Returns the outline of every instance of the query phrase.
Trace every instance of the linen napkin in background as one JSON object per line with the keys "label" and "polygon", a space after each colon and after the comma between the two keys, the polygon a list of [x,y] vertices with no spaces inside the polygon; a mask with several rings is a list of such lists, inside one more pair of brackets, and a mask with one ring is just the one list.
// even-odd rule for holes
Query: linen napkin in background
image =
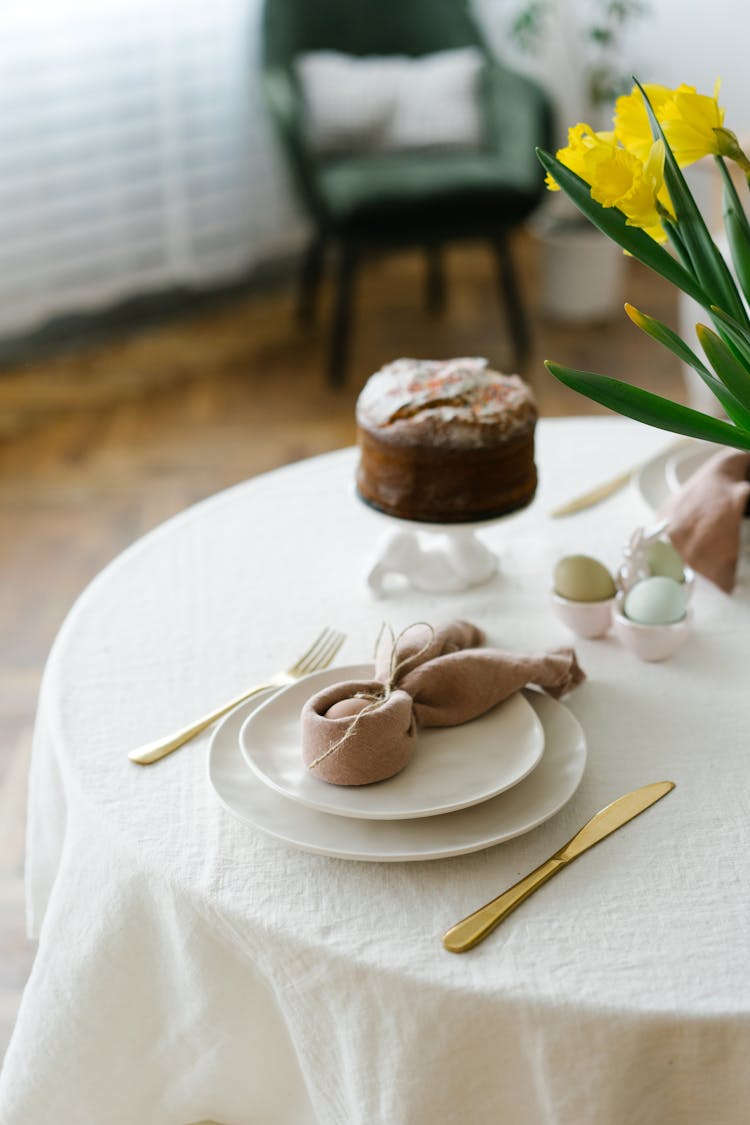
{"label": "linen napkin in background", "polygon": [[740,547],[741,524],[750,496],[750,454],[735,450],[723,450],[710,458],[665,505],[659,514],[668,520],[667,532],[674,546],[687,564],[727,593],[731,593],[734,587]]}
{"label": "linen napkin in background", "polygon": [[421,623],[408,628],[394,642],[378,644],[374,680],[367,682],[345,682],[327,687],[307,701],[302,710],[303,761],[315,776],[334,785],[364,785],[393,776],[406,766],[413,753],[418,727],[455,726],[481,715],[527,685],[535,685],[557,699],[585,679],[572,648],[559,648],[543,654],[524,655],[481,647],[485,635],[469,622],[457,621],[435,629]]}

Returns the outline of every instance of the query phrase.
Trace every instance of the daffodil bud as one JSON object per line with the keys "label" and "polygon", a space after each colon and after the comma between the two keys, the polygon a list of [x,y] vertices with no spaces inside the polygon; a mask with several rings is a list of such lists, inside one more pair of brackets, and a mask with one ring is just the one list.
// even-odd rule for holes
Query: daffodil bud
{"label": "daffodil bud", "polygon": [[717,147],[717,154],[729,158],[739,165],[746,173],[750,170],[750,161],[740,146],[736,135],[731,131],[723,127],[718,127],[713,129],[716,137]]}

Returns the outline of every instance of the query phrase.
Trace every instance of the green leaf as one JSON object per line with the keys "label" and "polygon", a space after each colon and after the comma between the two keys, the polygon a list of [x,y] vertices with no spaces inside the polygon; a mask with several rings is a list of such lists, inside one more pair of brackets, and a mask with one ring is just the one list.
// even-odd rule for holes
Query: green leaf
{"label": "green leaf", "polygon": [[715,157],[723,179],[723,213],[724,225],[736,273],[745,298],[750,300],[750,226],[733,181],[722,157]]}
{"label": "green leaf", "polygon": [[715,156],[714,159],[719,169],[721,174],[726,195],[731,201],[743,226],[748,239],[750,239],[750,222],[747,217],[737,192],[736,186],[722,156]]}
{"label": "green leaf", "polygon": [[668,236],[670,242],[682,263],[689,272],[694,273],[690,255],[679,231],[677,222],[672,220],[670,217],[664,216],[662,220],[662,224]]}
{"label": "green leaf", "polygon": [[689,295],[705,308],[710,306],[711,299],[691,272],[658,243],[641,229],[627,225],[626,216],[615,207],[605,208],[591,197],[589,185],[575,173],[546,151],[537,148],[538,159],[564,192],[585,216],[606,235],[640,261]]}
{"label": "green leaf", "polygon": [[712,305],[710,312],[715,325],[724,340],[730,347],[737,359],[750,371],[750,330],[739,324],[731,317],[717,307]]}
{"label": "green leaf", "polygon": [[682,241],[688,251],[697,279],[706,293],[714,295],[711,303],[719,306],[742,322],[748,323],[745,310],[728,267],[716,245],[710,235],[702,215],[690,191],[643,88],[636,79],[637,85],[644,100],[654,138],[662,140],[665,148],[664,178],[676,214],[678,227]]}
{"label": "green leaf", "polygon": [[750,248],[744,228],[733,209],[727,206],[725,201],[723,215],[725,228],[735,269],[742,291],[746,298],[750,299]]}
{"label": "green leaf", "polygon": [[626,303],[625,309],[632,322],[649,336],[667,348],[683,362],[695,370],[720,403],[731,420],[740,427],[750,431],[750,404],[746,405],[723,383],[712,373],[676,332],[655,318],[648,316]]}
{"label": "green leaf", "polygon": [[697,324],[696,331],[700,342],[708,359],[722,383],[744,404],[750,405],[750,373],[718,335],[705,325]]}
{"label": "green leaf", "polygon": [[632,322],[644,332],[668,348],[681,360],[695,369],[698,373],[706,375],[715,382],[715,378],[698,357],[689,347],[676,332],[655,318],[643,313],[627,302],[624,309]]}
{"label": "green leaf", "polygon": [[545,360],[545,365],[553,376],[567,386],[617,413],[657,428],[726,446],[750,451],[750,431],[712,417],[639,388],[596,373],[576,370]]}

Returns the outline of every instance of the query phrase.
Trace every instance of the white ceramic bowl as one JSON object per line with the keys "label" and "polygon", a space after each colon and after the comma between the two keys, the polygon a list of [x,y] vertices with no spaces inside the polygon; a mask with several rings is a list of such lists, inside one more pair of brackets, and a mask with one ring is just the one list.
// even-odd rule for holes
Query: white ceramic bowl
{"label": "white ceramic bowl", "polygon": [[618,595],[613,615],[614,632],[621,644],[643,661],[654,662],[666,660],[681,648],[688,636],[690,631],[692,612],[689,606],[684,617],[678,622],[667,625],[647,625],[636,623],[625,616],[623,610],[624,595]]}
{"label": "white ceramic bowl", "polygon": [[613,609],[615,602],[614,598],[601,601],[587,602],[569,600],[552,591],[552,601],[555,612],[559,619],[578,636],[583,638],[592,639],[604,636],[611,626]]}

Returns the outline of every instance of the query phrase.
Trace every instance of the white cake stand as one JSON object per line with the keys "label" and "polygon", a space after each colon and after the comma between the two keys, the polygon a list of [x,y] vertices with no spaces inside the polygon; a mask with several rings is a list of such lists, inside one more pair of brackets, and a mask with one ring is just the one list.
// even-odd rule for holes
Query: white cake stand
{"label": "white cake stand", "polygon": [[367,583],[376,596],[383,597],[388,593],[388,578],[392,575],[400,576],[416,589],[436,593],[457,593],[485,583],[494,576],[498,568],[498,558],[477,537],[477,531],[497,523],[513,512],[475,522],[443,524],[408,520],[383,513],[367,502],[355,491],[358,500],[374,515],[391,526],[378,543],[374,560],[367,573]]}

